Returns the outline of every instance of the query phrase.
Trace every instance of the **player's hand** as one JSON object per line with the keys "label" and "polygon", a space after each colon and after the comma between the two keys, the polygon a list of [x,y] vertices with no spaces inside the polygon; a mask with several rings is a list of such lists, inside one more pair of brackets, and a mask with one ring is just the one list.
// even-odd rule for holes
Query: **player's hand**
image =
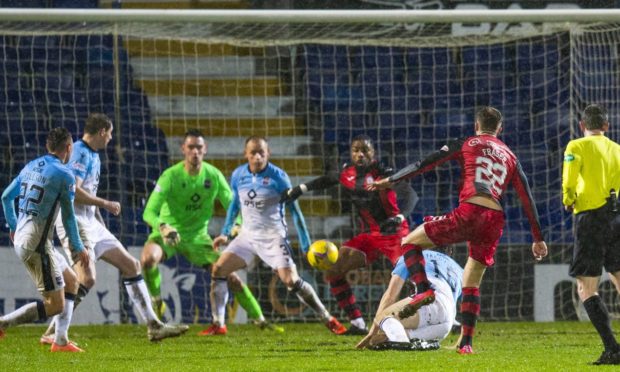
{"label": "player's hand", "polygon": [[14,240],[15,232],[11,230],[10,232],[9,230],[9,237],[12,243],[14,244]]}
{"label": "player's hand", "polygon": [[356,346],[357,349],[362,349],[367,348],[370,344],[371,339],[372,339],[377,332],[378,327],[373,323],[368,333]]}
{"label": "player's hand", "polygon": [[173,247],[180,243],[181,238],[177,230],[169,224],[164,223],[160,225],[159,229],[162,236],[166,245]]}
{"label": "player's hand", "polygon": [[367,185],[366,189],[369,191],[373,191],[390,188],[391,187],[393,183],[389,181],[389,178],[386,178],[376,181],[371,184]]}
{"label": "player's hand", "polygon": [[547,256],[548,252],[548,250],[545,242],[543,241],[539,241],[541,242],[534,242],[532,245],[532,251],[535,259],[538,261],[542,260],[543,258]]}
{"label": "player's hand", "polygon": [[89,266],[90,256],[86,248],[81,251],[82,252],[77,253],[77,259],[78,259],[81,266],[85,268],[86,268]]}
{"label": "player's hand", "polygon": [[302,185],[299,185],[292,188],[284,190],[281,195],[280,202],[281,203],[289,203],[293,202],[299,198],[303,193]]}
{"label": "player's hand", "polygon": [[392,235],[396,233],[402,224],[404,220],[404,216],[400,214],[386,219],[379,226],[381,233],[385,235]]}
{"label": "player's hand", "polygon": [[120,214],[121,210],[121,206],[119,202],[109,201],[106,200],[103,205],[103,208],[114,215],[114,216],[118,216]]}
{"label": "player's hand", "polygon": [[213,242],[213,249],[218,252],[221,245],[225,245],[229,241],[228,236],[224,235],[220,235],[214,239]]}

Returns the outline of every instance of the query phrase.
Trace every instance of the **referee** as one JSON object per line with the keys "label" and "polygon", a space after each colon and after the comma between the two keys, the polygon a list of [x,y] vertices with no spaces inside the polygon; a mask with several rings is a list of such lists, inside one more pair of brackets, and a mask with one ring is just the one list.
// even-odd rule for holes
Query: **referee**
{"label": "referee", "polygon": [[574,231],[575,241],[572,261],[569,274],[577,279],[579,296],[592,323],[602,339],[605,349],[598,360],[592,364],[620,364],[620,346],[616,340],[612,331],[608,312],[597,291],[603,266],[615,279],[615,283],[620,282],[620,222],[619,203],[615,197],[620,190],[620,145],[606,137],[605,133],[610,127],[606,110],[599,105],[591,104],[584,111],[579,126],[585,137],[569,141],[564,154],[562,181],[563,201],[566,210],[574,212],[575,218]]}

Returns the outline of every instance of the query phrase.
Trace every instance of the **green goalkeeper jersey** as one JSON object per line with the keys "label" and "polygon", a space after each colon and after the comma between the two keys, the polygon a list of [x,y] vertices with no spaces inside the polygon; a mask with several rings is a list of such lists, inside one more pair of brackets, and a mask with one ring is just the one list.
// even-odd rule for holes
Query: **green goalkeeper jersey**
{"label": "green goalkeeper jersey", "polygon": [[203,161],[199,174],[192,176],[188,174],[184,167],[184,162],[182,161],[165,170],[159,178],[155,187],[149,198],[144,211],[143,218],[155,231],[162,223],[166,223],[177,229],[181,235],[207,233],[209,221],[213,215],[216,198],[226,210],[232,200],[232,192],[225,178],[219,169]]}

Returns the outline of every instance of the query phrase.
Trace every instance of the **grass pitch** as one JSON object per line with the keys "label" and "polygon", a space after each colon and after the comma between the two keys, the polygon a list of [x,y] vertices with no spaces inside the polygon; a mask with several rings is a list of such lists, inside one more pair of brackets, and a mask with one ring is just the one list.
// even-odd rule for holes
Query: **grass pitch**
{"label": "grass pitch", "polygon": [[[193,326],[183,337],[152,343],[147,340],[145,326],[130,325],[90,326],[73,326],[69,335],[87,352],[79,354],[51,354],[48,346],[39,345],[38,340],[44,326],[28,326],[9,329],[5,338],[0,341],[0,371],[143,371],[301,371],[305,370],[366,371],[412,370],[417,371],[489,370],[496,371],[551,371],[618,370],[616,366],[595,367],[587,364],[598,358],[602,350],[600,341],[592,326],[585,322],[529,323],[499,323],[479,323],[474,343],[475,355],[461,356],[449,347],[456,343],[457,335],[450,335],[437,351],[411,352],[355,350],[354,346],[361,337],[334,336],[320,324],[283,324],[285,331],[282,335],[268,330],[262,331],[252,325],[229,325],[228,336],[200,337],[196,333],[205,327]],[[614,328],[619,330],[620,324],[616,323]]]}

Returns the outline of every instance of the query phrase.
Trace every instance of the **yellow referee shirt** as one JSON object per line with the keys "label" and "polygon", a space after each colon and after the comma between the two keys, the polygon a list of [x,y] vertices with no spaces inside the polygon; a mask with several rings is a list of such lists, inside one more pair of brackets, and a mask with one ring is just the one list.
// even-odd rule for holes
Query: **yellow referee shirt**
{"label": "yellow referee shirt", "polygon": [[563,203],[566,207],[574,204],[574,213],[576,213],[599,208],[605,204],[612,188],[620,195],[620,145],[603,135],[591,135],[582,138],[570,141],[564,154],[562,181]]}

